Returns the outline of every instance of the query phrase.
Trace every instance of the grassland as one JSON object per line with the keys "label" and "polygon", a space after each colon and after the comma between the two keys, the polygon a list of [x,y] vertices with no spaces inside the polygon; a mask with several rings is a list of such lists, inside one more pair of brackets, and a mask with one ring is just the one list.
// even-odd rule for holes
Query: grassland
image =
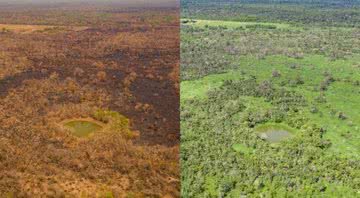
{"label": "grassland", "polygon": [[[355,83],[360,80],[360,75],[356,75],[359,71],[357,64],[359,60],[360,56],[355,57],[347,60],[329,61],[326,57],[316,55],[302,58],[301,60],[280,56],[274,56],[268,57],[264,60],[260,60],[250,57],[239,58],[239,69],[220,74],[215,74],[207,76],[198,80],[190,81],[183,81],[181,84],[181,96],[182,100],[195,99],[202,99],[206,98],[208,92],[221,87],[224,81],[229,80],[237,80],[239,77],[248,75],[255,76],[257,80],[264,81],[270,78],[274,70],[278,71],[287,78],[276,80],[280,87],[282,83],[291,81],[300,75],[305,84],[294,87],[288,87],[288,89],[303,94],[308,102],[313,103],[320,94],[313,88],[322,82],[322,74],[327,71],[332,71],[335,73],[334,78],[343,79],[333,84],[331,88],[327,91],[328,101],[326,104],[315,104],[320,112],[315,114],[310,113],[310,105],[307,114],[312,121],[320,126],[329,130],[325,137],[329,138],[333,144],[332,148],[339,152],[342,150],[345,155],[355,156],[359,157],[360,146],[359,143],[359,126],[353,123],[360,123],[360,117],[358,112],[352,109],[360,109],[358,102],[360,98],[359,93],[359,88]],[[339,120],[335,115],[331,115],[331,111],[343,112],[350,117],[346,120]],[[288,66],[297,64],[304,66],[300,69],[292,69]],[[347,139],[345,133],[349,131],[353,136]],[[349,81],[345,80],[348,78],[352,79]],[[316,68],[311,66],[316,64]]]}
{"label": "grassland", "polygon": [[6,32],[25,33],[32,33],[36,31],[40,32],[47,31],[51,32],[53,30],[64,30],[71,31],[69,30],[78,31],[82,31],[87,29],[87,27],[76,26],[74,27],[60,26],[56,26],[38,25],[27,25],[9,24],[0,24],[0,29],[2,32]]}
{"label": "grassland", "polygon": [[186,22],[193,23],[193,27],[198,27],[202,28],[207,27],[222,27],[235,29],[238,28],[246,28],[259,27],[277,29],[277,28],[282,29],[289,29],[290,27],[294,29],[296,27],[292,27],[288,24],[277,23],[273,23],[249,22],[230,21],[214,20],[203,20],[181,19],[182,23],[188,23]]}
{"label": "grassland", "polygon": [[[356,46],[358,29],[335,25],[304,25],[300,23],[275,23],[239,21],[229,13],[226,21],[216,20],[213,16],[205,15],[210,10],[196,13],[200,20],[192,16],[185,16],[192,19],[183,19],[182,42],[181,120],[182,136],[181,148],[182,174],[182,192],[185,197],[307,197],[360,197],[358,179],[360,172],[359,139],[360,97],[360,68],[359,64],[360,56]],[[275,145],[260,138],[257,129],[260,127],[278,125],[296,135]]]}

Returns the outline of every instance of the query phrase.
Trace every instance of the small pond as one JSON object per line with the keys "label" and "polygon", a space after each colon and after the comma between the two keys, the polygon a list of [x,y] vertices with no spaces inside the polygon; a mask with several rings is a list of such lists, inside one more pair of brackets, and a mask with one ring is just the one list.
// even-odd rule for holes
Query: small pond
{"label": "small pond", "polygon": [[72,120],[67,122],[66,122],[62,125],[65,127],[71,130],[75,136],[80,137],[86,137],[90,135],[90,134],[98,131],[102,129],[103,127],[95,122],[83,120]]}
{"label": "small pond", "polygon": [[292,134],[287,131],[277,130],[279,131],[270,131],[262,133],[259,135],[260,137],[261,138],[272,143],[276,143],[288,138],[292,136]]}
{"label": "small pond", "polygon": [[258,133],[258,136],[262,139],[267,141],[271,143],[277,143],[292,137],[294,132],[294,129],[291,128],[280,124],[278,125],[274,124],[270,124],[268,125],[264,125],[260,126],[255,129]]}

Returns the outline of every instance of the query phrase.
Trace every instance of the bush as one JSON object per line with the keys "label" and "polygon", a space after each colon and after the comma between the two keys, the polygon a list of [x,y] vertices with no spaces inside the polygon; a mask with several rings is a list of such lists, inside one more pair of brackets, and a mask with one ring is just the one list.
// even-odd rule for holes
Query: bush
{"label": "bush", "polygon": [[94,118],[105,123],[108,123],[110,132],[121,133],[124,138],[129,139],[130,139],[134,138],[139,135],[130,130],[130,123],[129,119],[122,115],[117,112],[111,111],[99,110],[93,114]]}
{"label": "bush", "polygon": [[273,70],[272,73],[272,77],[276,78],[281,77],[281,73],[277,70]]}

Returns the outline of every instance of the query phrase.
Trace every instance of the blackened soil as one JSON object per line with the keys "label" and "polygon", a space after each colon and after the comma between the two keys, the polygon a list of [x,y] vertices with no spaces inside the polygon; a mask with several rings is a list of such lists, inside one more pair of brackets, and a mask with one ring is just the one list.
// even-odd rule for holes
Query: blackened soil
{"label": "blackened soil", "polygon": [[29,70],[21,73],[16,74],[12,76],[5,77],[4,79],[0,79],[0,97],[5,96],[7,95],[8,91],[21,85],[22,85],[23,81],[27,80],[28,79],[41,79],[47,77],[48,75],[37,71],[33,71]]}
{"label": "blackened soil", "polygon": [[[167,65],[152,66],[147,62],[153,58],[160,58],[165,54],[157,52],[155,57],[154,52],[148,53],[143,52],[138,56],[142,63],[137,62],[137,64],[124,64],[124,58],[120,55],[112,57],[114,61],[122,62],[123,67],[114,69],[106,68],[102,69],[107,73],[107,79],[103,82],[93,83],[91,81],[99,70],[99,68],[79,63],[65,66],[40,67],[10,76],[0,80],[0,97],[5,97],[11,89],[15,89],[23,84],[27,80],[37,80],[49,78],[52,74],[56,73],[59,80],[64,80],[69,77],[75,80],[82,86],[91,85],[95,89],[104,89],[111,97],[111,101],[107,106],[110,110],[117,111],[128,117],[132,122],[133,129],[140,131],[140,138],[135,142],[139,144],[156,145],[156,144],[169,146],[178,145],[180,135],[179,116],[179,95],[175,88],[174,83],[169,77],[169,74],[172,70],[173,65]],[[130,73],[130,71],[135,71],[138,77],[131,83],[130,90],[133,96],[124,101],[121,99],[124,88],[123,81]],[[143,104],[149,104],[153,109],[149,112],[138,111],[135,106],[140,103]],[[81,68],[84,72],[81,77],[75,75],[73,71],[77,68]],[[148,73],[149,69],[152,71],[152,75],[158,77],[151,79],[146,77],[146,72]],[[164,53],[170,57],[169,52]],[[177,54],[173,52],[175,59]],[[42,60],[42,65],[46,61]]]}
{"label": "blackened soil", "polygon": [[148,140],[153,143],[161,144],[165,143],[169,145],[174,145],[179,143],[180,134],[179,117],[179,97],[174,88],[173,84],[169,82],[163,82],[147,79],[139,79],[135,81],[132,87],[133,94],[135,93],[137,101],[144,103],[151,104],[154,108],[154,114],[144,119],[148,121],[144,127],[145,122],[136,122],[135,125],[138,126],[142,126],[145,132],[141,140]]}

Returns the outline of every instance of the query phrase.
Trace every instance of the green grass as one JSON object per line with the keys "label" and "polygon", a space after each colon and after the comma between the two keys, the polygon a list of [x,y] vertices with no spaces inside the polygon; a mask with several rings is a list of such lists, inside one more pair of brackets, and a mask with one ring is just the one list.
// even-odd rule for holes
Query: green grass
{"label": "green grass", "polygon": [[[182,36],[182,47],[181,118],[182,140],[181,138],[182,186],[184,197],[309,197],[359,197],[359,182],[360,138],[359,124],[360,94],[360,54],[356,47],[359,42],[354,36],[357,30],[352,28],[316,27],[305,25],[291,25],[283,23],[262,23],[210,20],[187,21]],[[273,129],[291,132],[291,138],[273,143],[262,139],[259,134]]]}
{"label": "green grass", "polygon": [[210,75],[198,80],[186,81],[182,81],[181,84],[181,98],[182,100],[191,99],[202,99],[206,98],[206,93],[210,90],[220,87],[223,84],[224,80],[235,79],[240,75],[239,71],[234,73],[230,73],[218,74]]}
{"label": "green grass", "polygon": [[246,154],[250,154],[252,151],[253,150],[248,147],[242,144],[234,144],[233,143],[232,148],[234,151]]}
{"label": "green grass", "polygon": [[[296,27],[288,24],[280,23],[271,23],[251,22],[242,22],[232,21],[212,20],[194,20],[188,24],[193,25],[193,26],[202,28],[207,27],[217,27],[222,26],[220,27],[235,28],[246,28],[251,27],[255,25],[259,25],[264,28],[272,26],[276,27],[278,29],[291,29],[289,28],[295,29]],[[191,19],[182,19],[182,21],[188,21]]]}
{"label": "green grass", "polygon": [[[310,122],[318,125],[326,129],[325,138],[329,138],[333,145],[330,151],[334,151],[349,156],[353,156],[360,157],[359,153],[360,149],[360,115],[356,109],[360,109],[360,87],[353,85],[353,81],[360,80],[360,70],[357,64],[360,60],[360,56],[349,57],[347,60],[341,60],[331,61],[326,57],[318,55],[309,55],[302,59],[289,58],[284,56],[271,56],[260,60],[250,56],[245,57],[241,57],[236,60],[239,65],[238,69],[221,74],[213,74],[200,79],[181,82],[181,101],[192,99],[196,99],[201,100],[206,99],[206,93],[211,90],[221,87],[225,80],[235,80],[245,76],[255,76],[259,82],[270,79],[278,86],[301,93],[306,99],[309,104],[313,104],[318,108],[320,113],[311,114],[308,106],[305,110],[306,115],[310,120]],[[314,102],[315,98],[319,96],[319,91],[315,90],[324,78],[324,72],[329,72],[334,78],[338,80],[330,85],[327,91],[324,92],[328,102],[324,104]],[[282,82],[287,82],[297,77],[298,75],[303,79],[304,84],[295,86],[281,85]],[[343,112],[349,117],[345,120],[341,120],[337,117],[330,114],[331,109],[337,112]],[[258,98],[254,105],[262,106],[269,109],[269,104]],[[281,77],[277,78],[272,78],[272,73],[275,69],[281,73]],[[291,65],[296,65],[295,69],[291,69]],[[352,82],[345,82],[348,78]]]}

